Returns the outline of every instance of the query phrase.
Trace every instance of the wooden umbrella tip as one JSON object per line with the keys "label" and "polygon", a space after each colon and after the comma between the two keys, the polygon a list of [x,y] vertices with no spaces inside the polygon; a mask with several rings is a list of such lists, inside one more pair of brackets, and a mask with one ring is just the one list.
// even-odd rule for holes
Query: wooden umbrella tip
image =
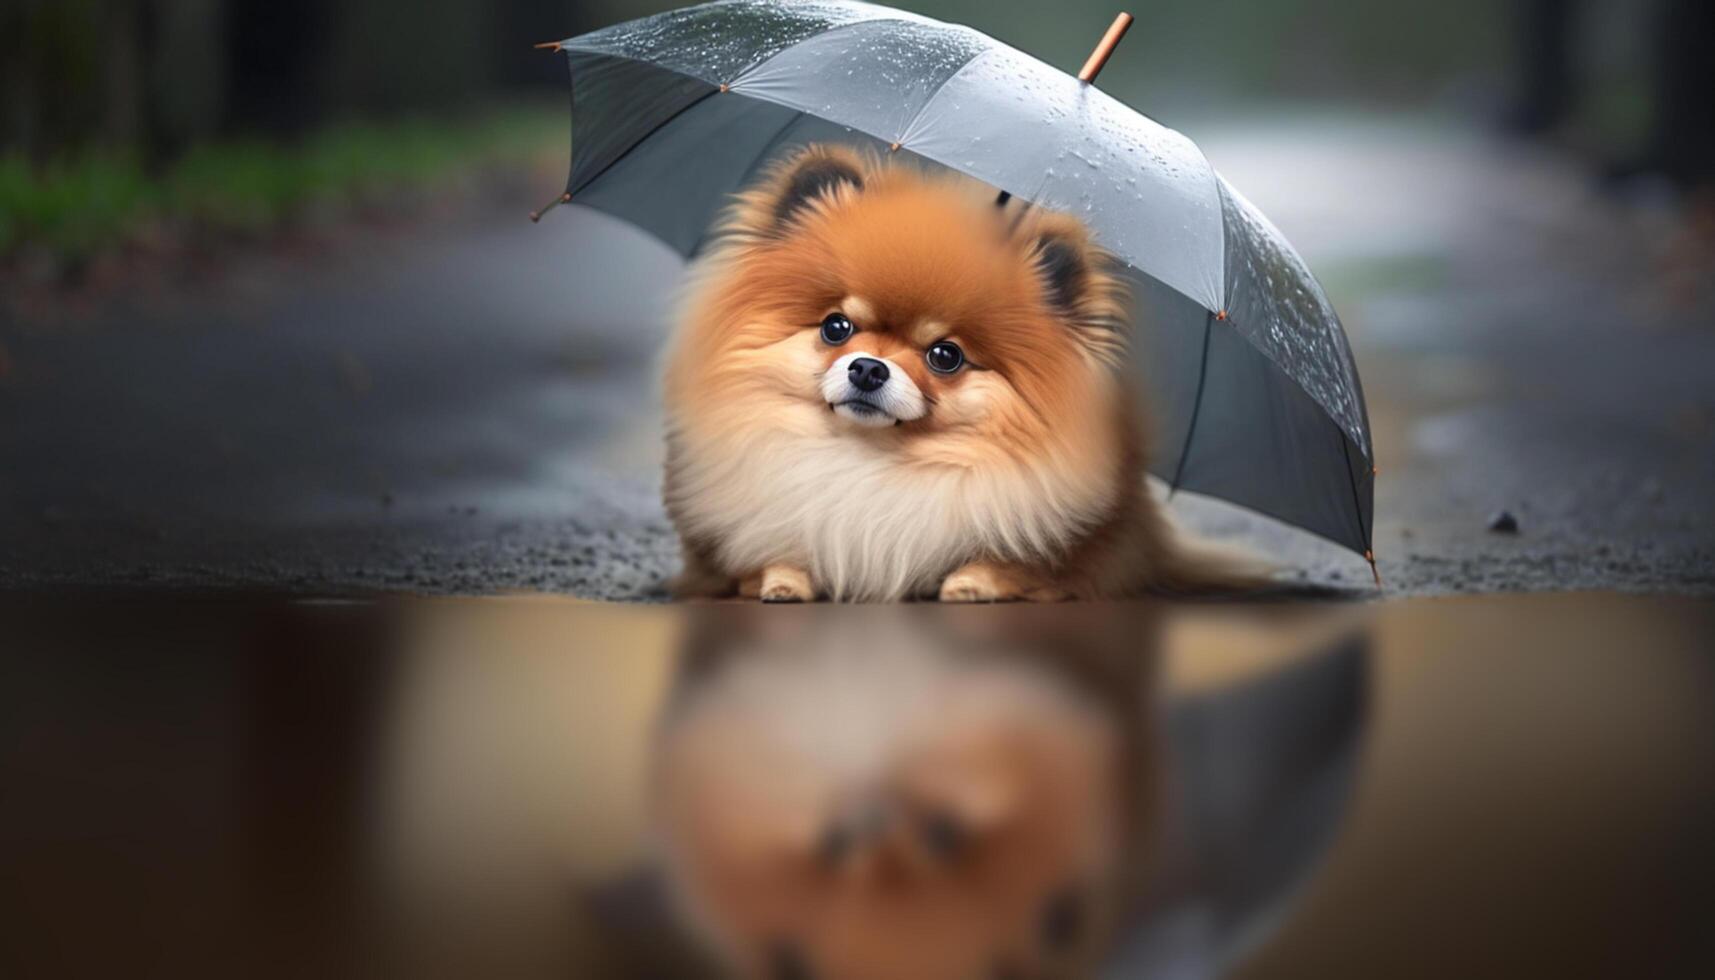
{"label": "wooden umbrella tip", "polygon": [[1105,65],[1120,41],[1129,29],[1134,19],[1128,12],[1120,12],[1110,26],[1078,74],[1078,80],[1087,83],[1092,82]]}
{"label": "wooden umbrella tip", "polygon": [[563,45],[561,41],[550,41],[533,45],[534,49],[561,50]]}

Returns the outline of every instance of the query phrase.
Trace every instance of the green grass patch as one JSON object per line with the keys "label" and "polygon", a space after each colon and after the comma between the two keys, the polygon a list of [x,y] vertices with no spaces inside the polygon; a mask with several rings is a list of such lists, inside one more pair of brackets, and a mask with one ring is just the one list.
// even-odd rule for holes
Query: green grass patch
{"label": "green grass patch", "polygon": [[12,255],[26,246],[44,249],[70,264],[134,240],[152,224],[163,223],[196,231],[261,235],[274,231],[309,211],[343,210],[403,193],[421,192],[486,169],[525,166],[565,146],[568,121],[564,107],[515,107],[454,120],[426,119],[335,124],[292,143],[259,139],[214,141],[197,147],[159,174],[149,174],[133,153],[99,150],[36,165],[15,154],[0,156],[0,256]]}

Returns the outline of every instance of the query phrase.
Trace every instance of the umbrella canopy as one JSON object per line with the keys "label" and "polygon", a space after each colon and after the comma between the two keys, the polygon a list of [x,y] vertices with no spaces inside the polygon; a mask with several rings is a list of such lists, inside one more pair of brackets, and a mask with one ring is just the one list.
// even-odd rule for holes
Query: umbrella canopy
{"label": "umbrella canopy", "polygon": [[1091,86],[972,29],[876,5],[845,0],[719,0],[606,28],[553,44],[569,56],[573,99],[572,163],[565,199],[615,214],[647,230],[686,256],[694,255],[729,196],[781,154],[810,142],[842,141],[953,169],[1028,202],[1080,216],[1102,244],[1126,264],[1139,315],[1132,356],[1153,401],[1157,438],[1152,470],[1174,487],[1215,495],[1298,525],[1359,552],[1369,554],[1374,470],[1367,414],[1354,362],[1338,317],[1303,261],[1275,228],[1212,168],[1194,143]]}

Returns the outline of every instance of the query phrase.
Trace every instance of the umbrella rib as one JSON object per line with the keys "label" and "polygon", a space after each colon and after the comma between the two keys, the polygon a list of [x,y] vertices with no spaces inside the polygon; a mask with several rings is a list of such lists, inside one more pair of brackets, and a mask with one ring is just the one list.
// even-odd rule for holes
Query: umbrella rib
{"label": "umbrella rib", "polygon": [[1379,573],[1376,568],[1371,537],[1371,529],[1365,525],[1361,499],[1351,458],[1351,449],[1352,441],[1341,425],[1330,417],[1341,440],[1342,449],[1348,474],[1348,481],[1353,497],[1354,508],[1359,524],[1360,534],[1364,547],[1364,557],[1369,563],[1379,588],[1381,584]]}
{"label": "umbrella rib", "polygon": [[[906,143],[920,120],[939,95],[956,78],[987,57],[994,49],[990,48],[979,52],[945,77],[933,92],[929,93],[910,118],[900,129],[899,142]],[[988,40],[997,44],[993,39],[983,35]]]}
{"label": "umbrella rib", "polygon": [[1210,337],[1212,330],[1212,319],[1215,314],[1206,312],[1205,327],[1199,369],[1198,381],[1191,415],[1179,458],[1170,487],[1168,498],[1170,501],[1180,486],[1200,413],[1208,371]]}

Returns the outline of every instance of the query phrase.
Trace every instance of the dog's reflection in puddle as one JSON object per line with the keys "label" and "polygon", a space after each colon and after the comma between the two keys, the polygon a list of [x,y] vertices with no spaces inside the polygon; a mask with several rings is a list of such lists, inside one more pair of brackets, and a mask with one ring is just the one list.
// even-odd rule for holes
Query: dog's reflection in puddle
{"label": "dog's reflection in puddle", "polygon": [[1089,618],[1113,614],[1083,609],[1076,630],[1069,610],[882,608],[793,612],[723,607],[694,615],[676,692],[660,731],[650,785],[669,890],[683,919],[731,971],[754,977],[1032,977],[1082,974],[1108,933],[1139,835],[1125,832],[1149,796],[1156,767],[1140,734],[1151,730],[1151,623],[1127,613],[1123,642]]}

